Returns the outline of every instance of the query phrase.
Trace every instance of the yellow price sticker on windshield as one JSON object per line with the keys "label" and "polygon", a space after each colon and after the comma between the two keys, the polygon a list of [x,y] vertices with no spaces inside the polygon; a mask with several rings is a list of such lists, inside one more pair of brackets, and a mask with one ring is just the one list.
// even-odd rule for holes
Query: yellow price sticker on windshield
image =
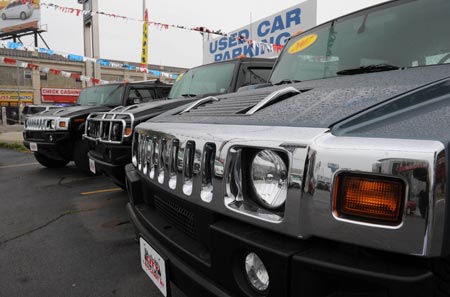
{"label": "yellow price sticker on windshield", "polygon": [[289,48],[288,52],[289,54],[293,54],[301,51],[307,48],[316,42],[318,35],[316,34],[311,34],[302,38],[297,41]]}

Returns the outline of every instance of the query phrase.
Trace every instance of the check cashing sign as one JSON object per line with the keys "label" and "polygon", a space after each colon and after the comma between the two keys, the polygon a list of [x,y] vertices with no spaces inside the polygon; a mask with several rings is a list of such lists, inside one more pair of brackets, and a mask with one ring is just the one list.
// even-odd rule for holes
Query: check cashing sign
{"label": "check cashing sign", "polygon": [[203,48],[203,64],[233,59],[241,56],[252,57],[275,57],[278,53],[264,46],[257,46],[257,44],[242,40],[237,40],[238,35],[246,40],[252,40],[263,43],[279,45],[284,45],[290,36],[300,31],[304,31],[316,25],[317,21],[317,0],[309,0],[255,22],[249,25],[236,30],[229,34],[235,38],[224,37],[220,37],[212,39],[208,39],[205,34]]}

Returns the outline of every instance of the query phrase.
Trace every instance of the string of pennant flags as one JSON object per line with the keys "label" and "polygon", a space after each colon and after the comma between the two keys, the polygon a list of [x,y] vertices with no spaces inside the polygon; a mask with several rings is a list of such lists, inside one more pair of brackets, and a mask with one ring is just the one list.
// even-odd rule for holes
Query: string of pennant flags
{"label": "string of pennant flags", "polygon": [[62,52],[51,49],[28,46],[21,43],[14,42],[8,41],[0,41],[0,48],[3,48],[15,50],[32,51],[46,54],[50,56],[57,55],[62,57],[70,61],[81,62],[88,62],[97,63],[104,67],[119,68],[126,70],[144,73],[148,73],[158,77],[165,75],[171,78],[175,79],[178,75],[173,73],[172,74],[161,72],[163,71],[149,69],[138,66],[134,66],[126,63],[114,62],[110,61],[106,59],[98,58],[93,58],[80,55]]}
{"label": "string of pennant flags", "polygon": [[172,28],[197,32],[210,35],[210,34],[225,37],[236,40],[239,42],[246,42],[251,46],[257,48],[263,48],[267,52],[273,52],[278,53],[283,49],[283,45],[277,44],[273,44],[250,39],[249,39],[242,35],[227,34],[221,30],[213,30],[203,26],[195,27],[189,27],[178,25],[169,24],[133,18],[112,13],[108,13],[100,11],[96,11],[86,10],[69,7],[61,6],[56,4],[50,3],[40,3],[40,7],[48,8],[52,8],[58,11],[65,13],[75,14],[77,16],[91,15],[95,14],[102,15],[113,18],[139,22],[143,23],[145,22],[149,25],[154,26],[162,30]]}
{"label": "string of pennant flags", "polygon": [[82,75],[78,73],[69,72],[54,68],[43,67],[37,64],[22,61],[7,57],[3,56],[0,56],[0,64],[13,65],[21,68],[33,70],[38,70],[41,72],[49,74],[49,73],[67,78],[72,78],[80,80],[86,82],[91,82],[96,85],[99,84],[104,84],[109,83],[109,81],[103,80],[93,77]]}

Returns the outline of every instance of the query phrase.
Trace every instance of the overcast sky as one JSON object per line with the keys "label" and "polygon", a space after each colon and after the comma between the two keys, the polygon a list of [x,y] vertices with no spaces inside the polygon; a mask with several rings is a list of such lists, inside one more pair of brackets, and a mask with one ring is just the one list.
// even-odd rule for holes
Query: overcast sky
{"label": "overcast sky", "polygon": [[[225,1],[185,0],[145,0],[149,13],[150,21],[189,27],[203,26],[215,30],[220,29],[227,33],[246,25],[250,22],[250,17],[255,21],[261,19],[302,2],[301,0],[229,0]],[[150,25],[149,30],[149,64],[156,64],[189,68],[202,64],[202,37],[198,32],[194,32],[172,28],[165,31]],[[101,58],[135,62],[139,62],[140,58],[142,34],[142,23],[100,16],[100,52]],[[76,54],[83,54],[83,18],[51,9],[42,8],[42,24],[47,24],[47,32],[42,34],[52,50]],[[318,0],[318,24],[347,13],[382,2],[387,0]],[[143,0],[99,0],[100,11],[142,19]],[[67,7],[82,8],[75,0],[40,0],[44,3],[51,3]],[[23,41],[29,45],[33,45],[32,40]]]}

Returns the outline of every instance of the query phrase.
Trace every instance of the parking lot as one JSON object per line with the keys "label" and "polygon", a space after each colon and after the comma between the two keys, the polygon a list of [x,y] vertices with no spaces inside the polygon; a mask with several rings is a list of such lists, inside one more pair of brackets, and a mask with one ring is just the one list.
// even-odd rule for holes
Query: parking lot
{"label": "parking lot", "polygon": [[140,267],[139,246],[134,237],[134,231],[126,215],[125,206],[127,199],[127,193],[118,188],[105,177],[86,177],[79,173],[73,163],[62,169],[47,169],[38,164],[31,153],[24,153],[0,148],[0,296],[160,296],[160,294]]}

